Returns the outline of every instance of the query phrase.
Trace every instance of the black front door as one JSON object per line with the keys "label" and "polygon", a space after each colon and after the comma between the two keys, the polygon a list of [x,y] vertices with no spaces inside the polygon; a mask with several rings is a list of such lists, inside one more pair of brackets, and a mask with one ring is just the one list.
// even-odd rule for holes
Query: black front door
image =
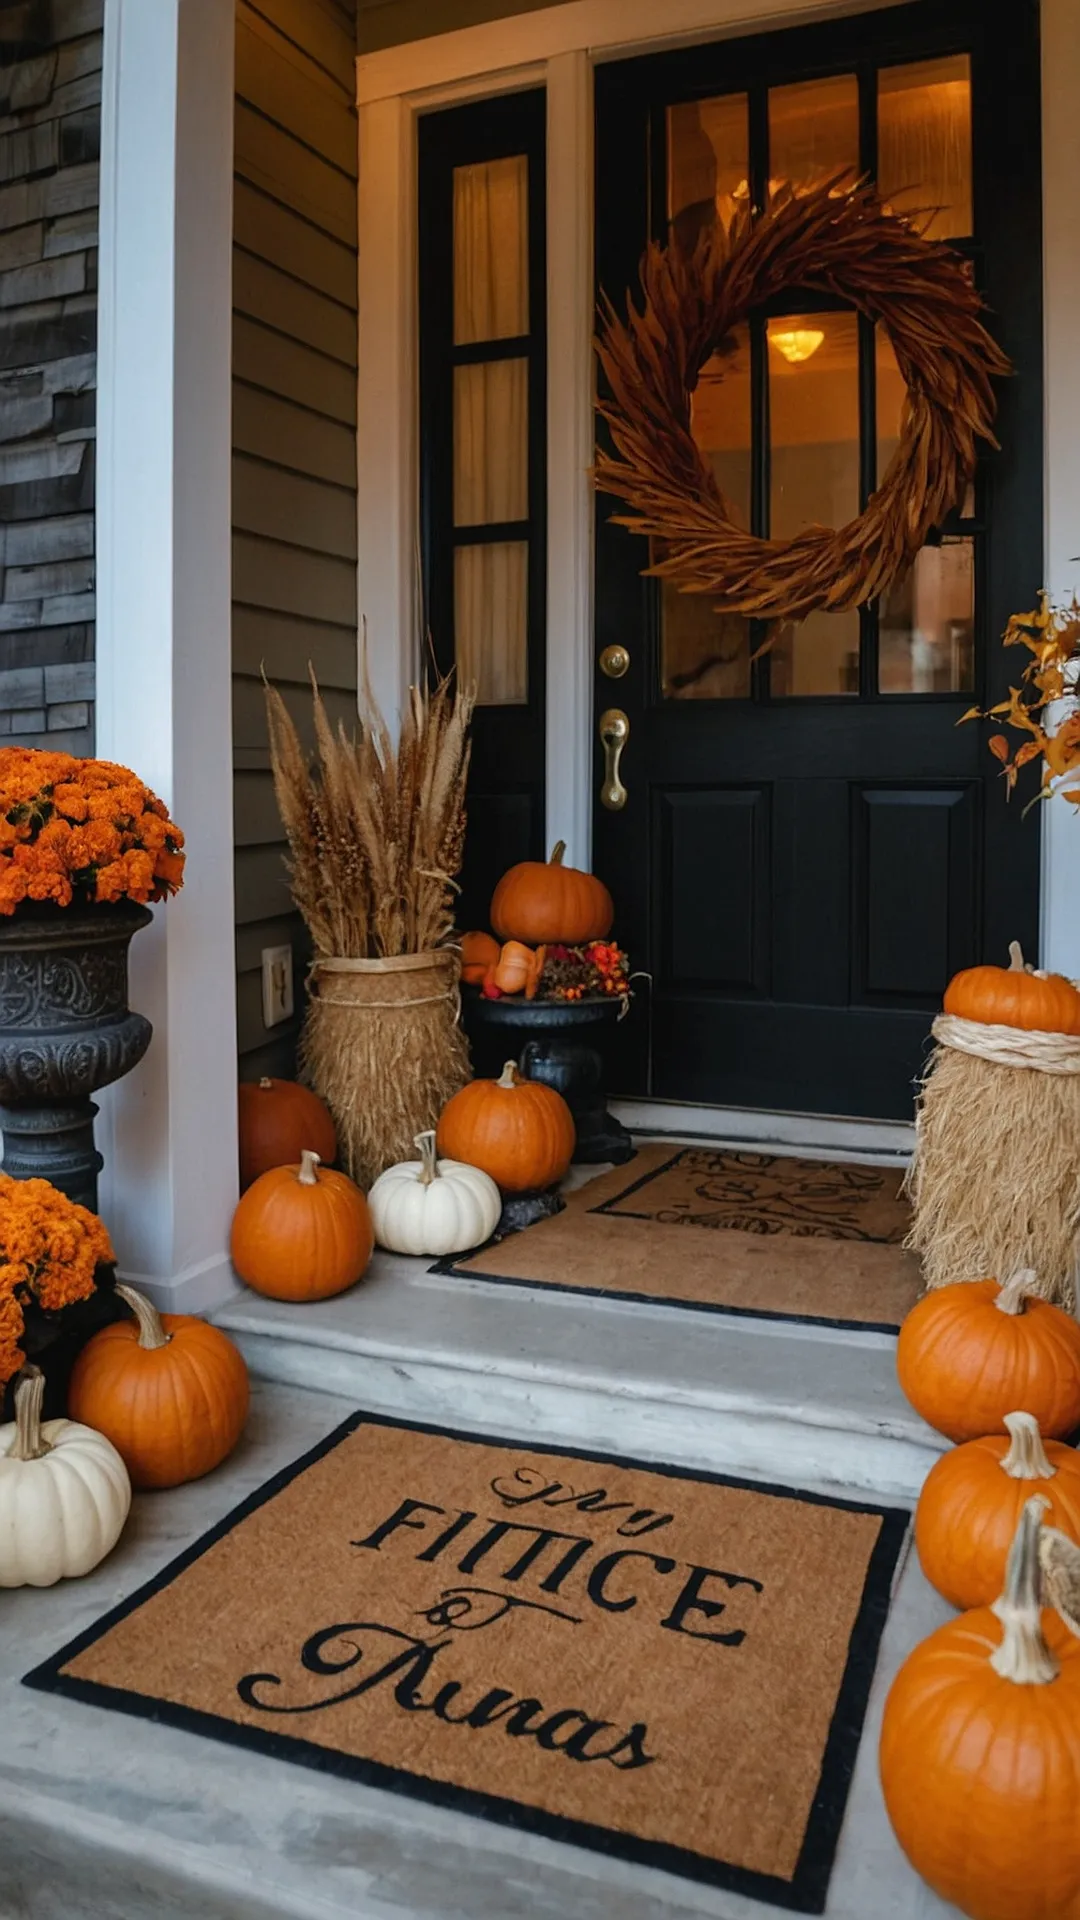
{"label": "black front door", "polygon": [[[1036,6],[1017,3],[1002,36],[982,0],[937,1],[602,67],[597,74],[597,279],[618,305],[633,286],[647,236],[686,238],[783,179],[801,188],[846,169],[873,173],[892,205],[933,209],[929,229],[968,256],[1016,375],[999,386],[999,452],[987,457],[968,500],[886,602],[781,628],[772,652],[753,659],[765,629],[641,576],[645,543],[612,523],[618,502],[598,503],[596,714],[621,709],[630,725],[620,771],[628,796],[621,812],[600,804],[605,758],[597,740],[594,865],[615,894],[621,939],[651,979],[627,1024],[620,1090],[678,1100],[866,1116],[908,1117],[931,1016],[952,971],[984,957],[1004,962],[1010,938],[1036,950],[1039,820],[1010,805],[979,725],[956,726],[966,709],[1004,695],[1011,663],[997,642],[1010,612],[1033,603],[1042,569],[1039,93]],[[811,521],[840,525],[864,506],[897,440],[903,387],[887,338],[855,314],[794,296],[787,311],[755,315],[723,364],[706,367],[693,400],[694,430],[752,531],[786,538]],[[624,677],[606,677],[601,656],[611,646],[630,654]]]}

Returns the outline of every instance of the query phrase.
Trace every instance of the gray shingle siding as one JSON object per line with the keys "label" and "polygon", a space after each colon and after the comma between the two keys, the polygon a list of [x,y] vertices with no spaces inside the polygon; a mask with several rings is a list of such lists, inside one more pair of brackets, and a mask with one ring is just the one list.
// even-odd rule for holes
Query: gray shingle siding
{"label": "gray shingle siding", "polygon": [[0,743],[50,746],[85,754],[93,751],[94,645],[94,491],[98,190],[103,0],[18,0],[0,8]]}

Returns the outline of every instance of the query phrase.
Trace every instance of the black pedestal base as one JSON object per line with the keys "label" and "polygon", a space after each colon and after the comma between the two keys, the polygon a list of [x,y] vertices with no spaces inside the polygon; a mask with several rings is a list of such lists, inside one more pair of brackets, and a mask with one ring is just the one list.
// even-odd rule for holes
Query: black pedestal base
{"label": "black pedestal base", "polygon": [[94,1120],[99,1107],[87,1097],[62,1104],[42,1106],[0,1106],[0,1127],[4,1142],[4,1172],[17,1179],[41,1178],[50,1181],[71,1200],[97,1212],[97,1177],[105,1162],[94,1141]]}
{"label": "black pedestal base", "polygon": [[565,1209],[565,1202],[555,1187],[544,1190],[504,1195],[502,1212],[494,1234],[497,1239],[530,1226],[544,1219],[553,1217]]}

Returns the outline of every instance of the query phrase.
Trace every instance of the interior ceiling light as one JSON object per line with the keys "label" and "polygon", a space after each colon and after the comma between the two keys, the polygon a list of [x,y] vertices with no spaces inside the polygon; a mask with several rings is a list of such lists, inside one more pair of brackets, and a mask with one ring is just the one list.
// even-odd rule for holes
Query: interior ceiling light
{"label": "interior ceiling light", "polygon": [[798,329],[779,332],[769,331],[770,343],[775,346],[789,363],[796,364],[809,360],[822,344],[825,336],[823,331],[815,329]]}

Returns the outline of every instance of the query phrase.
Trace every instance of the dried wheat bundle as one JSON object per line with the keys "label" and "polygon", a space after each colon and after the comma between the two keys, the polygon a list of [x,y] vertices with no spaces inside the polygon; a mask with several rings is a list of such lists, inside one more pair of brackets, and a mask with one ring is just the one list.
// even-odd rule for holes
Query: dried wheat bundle
{"label": "dried wheat bundle", "polygon": [[459,1022],[459,957],[454,940],[454,902],[463,850],[473,694],[442,678],[430,689],[413,687],[396,748],[372,694],[364,671],[355,736],[332,726],[312,675],[316,764],[311,765],[280,693],[267,685],[266,698],[275,790],[289,845],[288,867],[293,898],[311,933],[315,956],[301,1048],[303,1068],[335,1116],[343,1163],[364,1187],[386,1166],[410,1154],[415,1133],[433,1127],[441,1108],[469,1076],[468,1052]]}
{"label": "dried wheat bundle", "polygon": [[934,1050],[920,1094],[915,1155],[905,1183],[913,1208],[913,1228],[905,1243],[922,1258],[926,1285],[934,1287],[991,1276],[1005,1278],[1023,1267],[1035,1270],[1035,1291],[1075,1312],[1080,1254],[1080,1075],[1003,1064],[942,1044]]}
{"label": "dried wheat bundle", "polygon": [[[649,573],[672,579],[682,591],[714,594],[723,612],[800,619],[816,608],[846,609],[879,596],[905,571],[929,534],[961,500],[976,463],[977,442],[993,440],[994,399],[990,378],[1008,373],[1009,363],[981,323],[982,302],[962,258],[947,246],[923,238],[912,222],[888,212],[868,182],[845,188],[835,179],[803,195],[783,186],[760,212],[742,208],[727,227],[717,224],[690,253],[677,242],[650,246],[641,264],[642,311],[630,301],[624,321],[605,295],[597,353],[611,393],[597,403],[617,452],[597,454],[595,483],[634,509],[616,521],[656,542]],[[764,302],[797,289],[835,296],[885,327],[907,388],[899,446],[863,514],[838,530],[813,525],[786,542],[757,538],[738,524],[691,432],[690,399],[706,360],[728,348],[733,329]]]}

